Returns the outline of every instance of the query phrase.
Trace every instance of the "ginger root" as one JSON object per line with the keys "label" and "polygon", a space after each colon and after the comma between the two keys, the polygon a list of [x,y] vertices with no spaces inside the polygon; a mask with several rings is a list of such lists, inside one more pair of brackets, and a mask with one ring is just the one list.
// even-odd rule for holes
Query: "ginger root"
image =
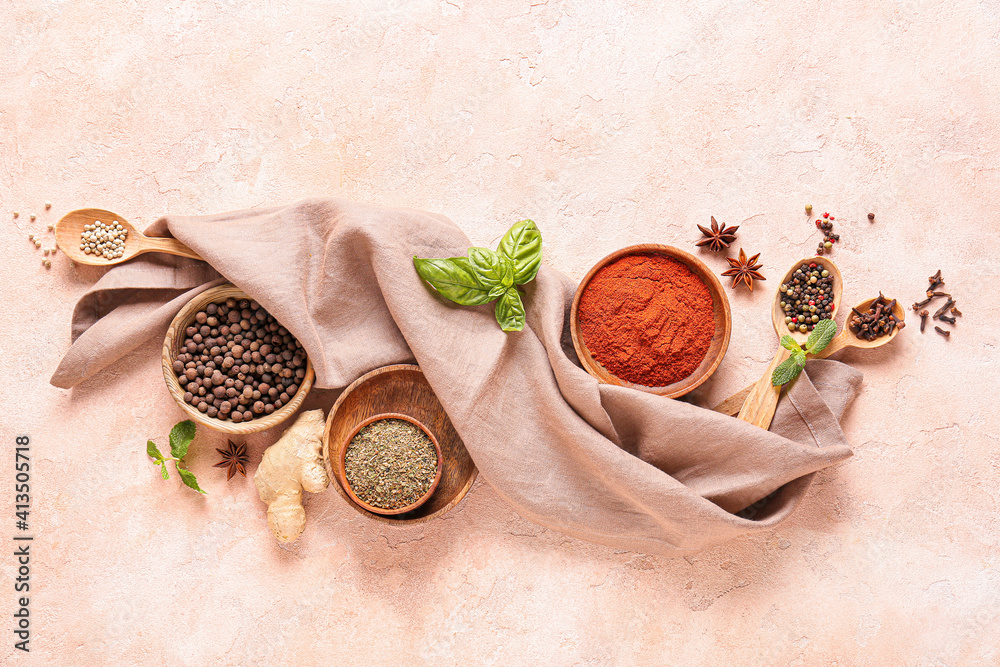
{"label": "ginger root", "polygon": [[302,503],[302,490],[320,494],[331,482],[322,458],[322,441],[325,423],[323,409],[302,412],[292,426],[288,428],[278,441],[267,449],[254,476],[254,481],[261,500],[268,505],[268,525],[279,542],[290,542],[296,540],[305,527],[305,513]]}

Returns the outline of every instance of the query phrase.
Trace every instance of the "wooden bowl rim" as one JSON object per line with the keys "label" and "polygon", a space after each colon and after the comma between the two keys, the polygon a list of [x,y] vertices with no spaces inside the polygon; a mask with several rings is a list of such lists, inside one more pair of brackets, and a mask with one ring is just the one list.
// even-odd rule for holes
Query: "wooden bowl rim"
{"label": "wooden bowl rim", "polygon": [[[628,246],[612,252],[593,265],[578,286],[572,303],[570,319],[571,337],[578,356],[586,371],[603,383],[627,387],[670,398],[677,398],[694,390],[706,381],[720,365],[728,349],[731,333],[731,307],[723,285],[706,264],[692,254],[670,245],[648,243]],[[630,382],[618,377],[599,364],[587,348],[579,330],[578,315],[579,302],[586,287],[599,270],[626,256],[642,254],[660,254],[684,263],[706,284],[713,299],[713,314],[717,333],[721,319],[722,336],[719,343],[710,345],[705,358],[692,374],[674,383],[661,387],[651,387]]]}
{"label": "wooden bowl rim", "polygon": [[[443,467],[443,456],[438,440],[428,427],[414,417],[400,413],[390,412],[374,415],[364,420],[358,424],[344,440],[344,444],[340,452],[340,473],[342,477],[343,488],[350,494],[352,499],[367,510],[376,514],[387,515],[402,514],[416,509],[425,503],[433,494],[440,483]],[[414,502],[401,508],[393,509],[380,508],[363,501],[353,490],[346,476],[346,455],[351,442],[363,428],[375,422],[389,419],[397,419],[411,423],[428,436],[434,446],[437,458],[436,473],[429,490]]]}
{"label": "wooden bowl rim", "polygon": [[233,435],[245,435],[270,429],[284,422],[298,410],[312,387],[315,375],[311,360],[307,353],[307,362],[306,373],[296,393],[288,403],[269,415],[246,422],[236,423],[207,416],[183,400],[183,393],[172,367],[180,340],[179,334],[194,320],[194,316],[201,307],[216,302],[221,298],[253,299],[248,295],[230,282],[207,289],[194,296],[177,314],[172,320],[165,337],[162,352],[162,370],[168,391],[183,411],[194,421],[211,429]]}
{"label": "wooden bowl rim", "polygon": [[323,437],[322,455],[330,479],[336,479],[342,496],[354,510],[366,517],[392,526],[405,526],[429,521],[446,513],[457,505],[469,492],[478,475],[478,469],[473,461],[472,469],[466,481],[457,491],[452,499],[447,504],[430,514],[409,518],[401,518],[369,512],[353,501],[343,488],[339,475],[334,468],[330,454],[331,444],[331,431],[338,411],[349,395],[376,376],[388,373],[407,372],[415,372],[424,375],[417,364],[392,364],[375,368],[359,377],[341,392],[327,416]]}

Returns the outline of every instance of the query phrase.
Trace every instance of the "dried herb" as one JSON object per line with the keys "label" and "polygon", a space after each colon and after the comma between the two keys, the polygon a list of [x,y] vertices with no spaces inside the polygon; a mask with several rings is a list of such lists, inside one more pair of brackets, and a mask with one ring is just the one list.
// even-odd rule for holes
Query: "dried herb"
{"label": "dried herb", "polygon": [[741,247],[738,259],[730,258],[726,258],[732,268],[722,273],[723,276],[733,276],[733,280],[732,287],[734,288],[741,282],[745,283],[751,293],[753,289],[753,279],[766,280],[757,270],[763,266],[756,263],[759,257],[759,253],[753,256],[748,260],[744,251]]}
{"label": "dried herb", "polygon": [[470,248],[467,257],[428,259],[414,257],[415,270],[433,289],[446,298],[461,305],[474,306],[497,300],[495,316],[504,331],[521,331],[525,323],[525,311],[517,287],[534,279],[540,266],[542,250],[541,234],[533,221],[525,220],[515,224],[501,240],[497,251],[476,247]]}
{"label": "dried herb", "polygon": [[196,433],[196,424],[190,420],[186,420],[175,425],[169,435],[169,442],[171,450],[171,456],[167,457],[161,454],[153,440],[147,440],[147,453],[153,460],[154,464],[161,466],[161,475],[164,480],[169,479],[166,462],[171,460],[175,462],[175,467],[185,485],[203,494],[207,493],[200,488],[194,474],[182,467],[182,461],[187,452],[188,448]]}
{"label": "dried herb", "polygon": [[405,420],[389,418],[376,421],[362,428],[349,444],[345,456],[345,476],[355,494],[362,500],[370,505],[384,509],[398,509],[415,503],[429,490],[436,475],[438,463],[437,451],[427,434],[415,425]]}
{"label": "dried herb", "polygon": [[837,326],[833,320],[828,319],[819,321],[805,343],[801,345],[788,335],[783,336],[780,342],[781,346],[791,351],[791,356],[776,367],[772,374],[772,386],[781,386],[796,378],[800,373],[805,364],[807,354],[816,354],[827,347],[836,334]]}
{"label": "dried herb", "polygon": [[245,477],[246,473],[245,467],[249,460],[245,443],[236,444],[232,440],[228,440],[228,446],[225,450],[216,448],[218,453],[223,457],[221,461],[215,464],[213,467],[223,467],[227,468],[227,482],[238,472]]}
{"label": "dried herb", "polygon": [[702,247],[707,245],[711,251],[719,251],[729,247],[736,237],[735,232],[738,230],[739,226],[726,227],[723,223],[720,227],[713,215],[711,218],[711,229],[707,228],[701,225],[697,225],[699,229],[706,238],[701,240],[696,243],[697,246]]}

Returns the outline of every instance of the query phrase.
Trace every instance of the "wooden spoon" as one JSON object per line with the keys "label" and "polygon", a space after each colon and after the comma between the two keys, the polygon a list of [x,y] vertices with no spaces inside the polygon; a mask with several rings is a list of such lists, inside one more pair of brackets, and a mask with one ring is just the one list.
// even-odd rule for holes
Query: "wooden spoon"
{"label": "wooden spoon", "polygon": [[[896,336],[900,329],[896,327],[890,334],[871,340],[860,339],[844,325],[844,329],[837,335],[825,349],[816,354],[812,355],[808,358],[825,358],[845,348],[861,348],[866,349],[878,347],[889,342]],[[755,385],[750,385],[716,406],[713,410],[736,416]],[[864,300],[855,307],[856,310],[863,313],[869,309],[876,298]],[[893,313],[898,319],[903,320],[905,316],[905,310],[901,304],[897,302],[893,308]]]}
{"label": "wooden spoon", "polygon": [[[108,266],[128,261],[141,254],[149,252],[161,252],[196,259],[202,259],[197,253],[176,239],[170,238],[146,237],[122,217],[112,212],[100,209],[87,208],[72,211],[63,216],[55,225],[56,243],[65,255],[76,262],[89,265]],[[127,230],[124,252],[121,257],[110,259],[95,255],[85,253],[80,249],[81,237],[85,225],[92,224],[96,221],[107,223],[118,223]]]}
{"label": "wooden spoon", "polygon": [[[774,358],[759,381],[755,384],[744,402],[737,418],[766,429],[770,426],[782,387],[773,387],[771,383],[772,373],[777,366],[790,356],[789,350],[779,346]],[[781,280],[782,284],[789,283],[795,270],[803,264],[815,264],[819,270],[828,269],[832,282],[833,308],[829,315],[830,320],[835,316],[840,302],[843,284],[839,270],[832,261],[823,257],[817,256],[797,261]],[[809,332],[790,332],[785,322],[785,313],[780,304],[783,296],[779,288],[776,293],[772,309],[772,320],[775,330],[779,337],[787,334],[801,344],[807,341]]]}

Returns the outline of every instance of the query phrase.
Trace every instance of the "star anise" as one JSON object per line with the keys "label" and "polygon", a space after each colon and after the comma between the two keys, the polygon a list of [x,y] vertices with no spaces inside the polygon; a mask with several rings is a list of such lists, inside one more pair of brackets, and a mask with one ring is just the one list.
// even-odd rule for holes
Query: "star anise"
{"label": "star anise", "polygon": [[238,472],[245,477],[246,473],[245,465],[249,460],[246,445],[242,443],[238,445],[229,439],[227,450],[217,449],[224,459],[212,467],[227,467],[227,482]]}
{"label": "star anise", "polygon": [[705,227],[701,225],[697,225],[699,230],[707,237],[696,243],[697,246],[703,246],[708,245],[711,251],[719,251],[728,247],[735,239],[735,233],[739,226],[732,226],[727,228],[724,224],[720,226],[714,217],[711,217],[711,229]]}
{"label": "star anise", "polygon": [[742,247],[739,252],[739,258],[737,259],[726,257],[732,268],[722,273],[723,276],[733,276],[733,280],[732,287],[735,288],[742,280],[752,293],[753,290],[753,279],[766,280],[757,270],[763,266],[756,263],[759,257],[759,253],[748,259]]}

